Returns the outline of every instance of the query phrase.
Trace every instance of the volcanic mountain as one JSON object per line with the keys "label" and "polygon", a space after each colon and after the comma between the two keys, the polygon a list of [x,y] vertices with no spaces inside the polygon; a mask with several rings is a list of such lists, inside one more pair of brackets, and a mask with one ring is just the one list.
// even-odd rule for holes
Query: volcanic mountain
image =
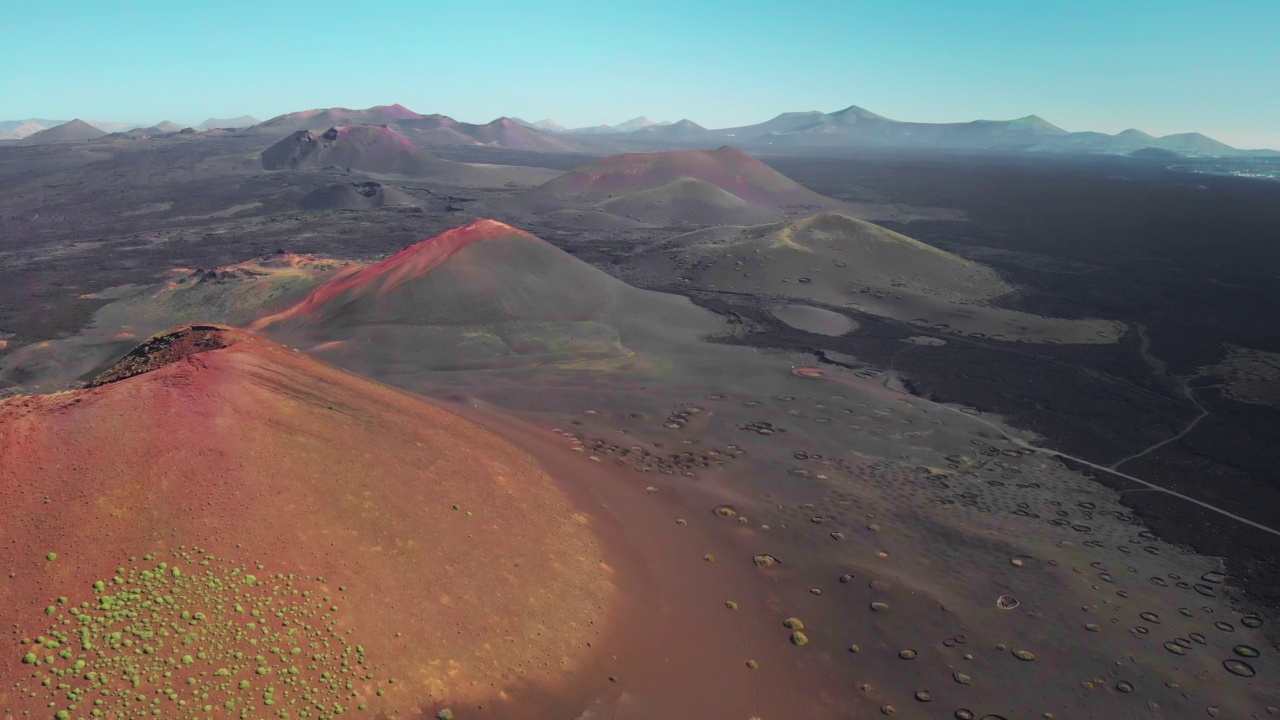
{"label": "volcanic mountain", "polygon": [[[569,128],[550,120],[546,120],[534,125],[540,129],[560,133],[576,135],[621,135],[651,128],[657,129],[674,125],[670,121],[656,122],[645,116],[639,116],[615,125],[604,124],[595,126],[578,128]],[[691,121],[685,120],[681,123],[691,123]]]}
{"label": "volcanic mountain", "polygon": [[679,326],[680,300],[635,289],[528,233],[492,220],[479,220],[414,245],[378,263],[329,280],[291,308],[253,323],[254,328],[282,341],[312,350],[378,378],[414,370],[513,366],[626,357],[631,352],[622,345],[623,325],[634,319],[663,319]]}
{"label": "volcanic mountain", "polygon": [[411,205],[415,203],[413,198],[400,189],[374,182],[355,182],[327,184],[312,191],[301,199],[300,208],[311,210],[356,210],[390,206]]}
{"label": "volcanic mountain", "polygon": [[660,122],[654,121],[646,116],[639,116],[614,126],[619,132],[628,132],[656,126],[661,126],[672,125],[670,121]]}
{"label": "volcanic mountain", "polygon": [[483,144],[512,149],[546,152],[571,152],[578,149],[573,140],[554,136],[536,129],[524,126],[508,118],[503,117],[486,124],[472,127],[475,128],[461,131]]}
{"label": "volcanic mountain", "polygon": [[[417,398],[341,371],[247,332],[216,326],[183,326],[147,340],[84,390],[0,400],[0,498],[6,509],[6,542],[0,545],[0,621],[8,629],[0,671],[0,706],[13,715],[79,717],[90,697],[107,715],[125,714],[137,695],[172,703],[194,692],[212,706],[252,710],[263,702],[328,717],[358,705],[375,715],[434,715],[448,704],[502,704],[509,693],[556,688],[587,661],[613,595],[596,536],[550,478],[523,451],[476,425]],[[40,680],[57,674],[57,688]]]}
{"label": "volcanic mountain", "polygon": [[205,131],[216,128],[221,129],[242,129],[250,127],[260,122],[257,118],[249,115],[239,116],[240,117],[222,119],[218,118],[210,118],[196,126],[196,130]]}
{"label": "volcanic mountain", "polygon": [[300,130],[274,144],[261,153],[261,163],[266,170],[279,170],[336,166],[352,170],[385,175],[400,175],[451,183],[500,186],[508,182],[536,182],[555,172],[546,170],[489,166],[477,166],[440,159],[420,149],[402,135],[383,125],[356,125],[331,128],[320,135],[308,130]]}
{"label": "volcanic mountain", "polygon": [[516,121],[539,130],[550,132],[562,132],[567,130],[566,126],[552,119],[548,118],[532,123],[527,123],[516,119]]}
{"label": "volcanic mountain", "polygon": [[270,170],[296,169],[302,167],[338,166],[375,173],[420,176],[436,174],[453,163],[436,158],[415,147],[409,140],[384,126],[355,125],[338,128],[334,127],[320,134],[301,129],[263,151],[261,157],[263,168]]}
{"label": "volcanic mountain", "polygon": [[807,189],[738,149],[727,146],[714,150],[624,154],[603,158],[565,174],[526,193],[524,199],[535,212],[549,212],[569,207],[594,209],[647,222],[662,224],[690,223],[694,224],[749,223],[778,219],[780,208],[834,206],[835,202]]}
{"label": "volcanic mountain", "polygon": [[105,136],[107,133],[81,120],[77,119],[66,123],[32,133],[21,140],[25,144],[41,144],[59,142],[73,142],[90,140]]}
{"label": "volcanic mountain", "polygon": [[766,296],[787,296],[955,330],[1024,341],[1111,342],[1120,336],[1117,326],[1099,321],[1067,321],[1044,318],[991,306],[989,301],[1014,291],[993,269],[882,227],[841,213],[828,212],[795,221],[746,227],[709,228],[679,236],[631,261],[634,267],[662,276],[681,278],[693,287]]}
{"label": "volcanic mountain", "polygon": [[171,121],[166,120],[144,130],[146,132],[159,135],[176,133],[182,130],[183,126]]}
{"label": "volcanic mountain", "polygon": [[628,135],[628,139],[647,141],[660,140],[678,143],[699,143],[712,140],[715,136],[713,132],[702,126],[688,119],[683,119],[674,123],[653,124],[641,127]]}
{"label": "volcanic mountain", "polygon": [[561,153],[570,152],[587,152],[599,149],[599,144],[588,139],[560,136],[514,119],[503,117],[484,124],[476,124],[461,122],[447,116],[438,114],[397,121],[394,127],[415,141],[426,144],[457,145],[478,145],[528,151]]}
{"label": "volcanic mountain", "polygon": [[391,124],[401,120],[425,117],[398,104],[387,106],[377,106],[360,110],[340,108],[314,109],[290,113],[278,116],[252,126],[250,130],[257,133],[282,135],[302,130],[321,131],[335,126],[369,124]]}

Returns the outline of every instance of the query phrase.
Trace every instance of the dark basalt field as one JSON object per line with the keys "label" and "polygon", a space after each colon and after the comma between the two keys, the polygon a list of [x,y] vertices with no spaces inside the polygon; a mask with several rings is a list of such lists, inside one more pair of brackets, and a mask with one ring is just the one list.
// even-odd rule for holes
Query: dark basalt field
{"label": "dark basalt field", "polygon": [[[1126,158],[1042,158],[955,156],[873,157],[852,160],[768,159],[775,168],[832,197],[890,196],[898,201],[963,209],[971,220],[962,224],[919,221],[895,229],[996,268],[1024,291],[1011,304],[1019,309],[1063,317],[1107,317],[1138,327],[1117,347],[1038,347],[1031,353],[978,342],[963,348],[914,348],[893,358],[894,366],[910,375],[917,391],[995,412],[1049,439],[1060,450],[1152,481],[1273,527],[1280,515],[1280,406],[1231,401],[1205,369],[1220,362],[1227,344],[1280,352],[1280,326],[1273,313],[1280,301],[1280,183],[1170,171],[1161,164]],[[1166,536],[1212,555],[1227,557],[1253,593],[1273,607],[1280,607],[1280,538],[1201,511],[1192,504],[1135,488],[1123,500]],[[876,353],[863,347],[858,356],[883,362],[900,348]],[[1190,432],[1139,457],[1134,456],[1181,433],[1195,421]],[[1131,487],[1121,479],[1098,472],[1099,479]]]}

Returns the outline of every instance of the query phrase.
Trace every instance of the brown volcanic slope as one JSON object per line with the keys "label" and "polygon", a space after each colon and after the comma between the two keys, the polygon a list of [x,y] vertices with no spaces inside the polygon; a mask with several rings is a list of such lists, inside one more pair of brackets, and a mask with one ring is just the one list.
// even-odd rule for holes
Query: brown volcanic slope
{"label": "brown volcanic slope", "polygon": [[149,714],[261,717],[278,709],[323,718],[365,706],[373,715],[435,713],[447,704],[500,706],[526,692],[555,691],[586,659],[612,592],[596,537],[531,457],[481,427],[399,391],[356,377],[248,333],[215,326],[187,326],[153,338],[89,389],[0,401],[0,499],[6,507],[6,541],[0,545],[0,621],[7,630],[0,659],[0,713],[7,716],[82,717],[94,705],[108,714],[137,711],[140,696]]}
{"label": "brown volcanic slope", "polygon": [[634,260],[635,266],[666,277],[683,277],[695,287],[768,296],[786,296],[851,308],[952,332],[981,334],[1007,340],[1085,343],[1115,342],[1124,326],[1106,321],[1052,319],[994,307],[990,301],[1014,291],[993,269],[860,219],[830,211],[795,221],[746,227],[710,228],[682,235]]}
{"label": "brown volcanic slope", "polygon": [[554,179],[526,193],[524,201],[536,212],[555,211],[566,207],[593,208],[653,223],[667,224],[678,222],[713,224],[729,222],[754,223],[781,218],[780,209],[833,207],[839,203],[808,190],[742,151],[726,146],[715,150],[707,150],[625,154],[603,158]]}
{"label": "brown volcanic slope", "polygon": [[343,356],[357,346],[372,364],[359,367],[377,377],[395,376],[397,368],[436,369],[555,362],[625,356],[612,316],[645,308],[649,294],[635,289],[527,233],[493,220],[479,220],[412,246],[376,264],[331,279],[291,308],[258,321],[253,327],[289,343]]}
{"label": "brown volcanic slope", "polygon": [[76,119],[69,122],[30,134],[22,140],[23,144],[40,144],[60,142],[74,142],[90,140],[105,136],[107,133],[81,120]]}
{"label": "brown volcanic slope", "polygon": [[331,128],[319,134],[306,130],[297,131],[261,152],[261,165],[268,170],[281,170],[335,166],[374,174],[407,176],[451,184],[501,186],[509,182],[527,185],[557,173],[545,169],[471,165],[438,158],[418,148],[404,136],[384,125],[357,125]]}

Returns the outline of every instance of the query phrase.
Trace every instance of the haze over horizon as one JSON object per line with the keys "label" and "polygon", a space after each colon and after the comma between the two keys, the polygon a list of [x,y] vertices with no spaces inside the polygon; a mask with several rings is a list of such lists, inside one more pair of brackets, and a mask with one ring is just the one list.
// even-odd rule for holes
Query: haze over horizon
{"label": "haze over horizon", "polygon": [[[0,120],[33,117],[152,123],[170,119],[183,125],[247,114],[263,119],[307,108],[402,104],[420,113],[442,113],[473,123],[511,115],[531,122],[549,117],[571,128],[618,122],[640,115],[672,121],[688,118],[711,129],[756,123],[787,111],[835,111],[853,104],[895,119],[922,122],[1010,119],[1035,114],[1067,130],[1116,132],[1133,127],[1155,135],[1195,131],[1241,148],[1280,147],[1280,97],[1264,88],[1280,86],[1280,52],[1271,35],[1280,24],[1280,5],[1264,1],[1227,1],[1208,14],[1201,7],[1140,0],[1121,7],[1097,2],[1030,5],[999,0],[977,12],[947,3],[915,1],[884,6],[809,1],[784,12],[751,3],[699,5],[658,0],[638,6],[559,2],[353,9],[348,3],[227,3],[218,9],[147,2],[128,6],[61,2],[12,7],[0,19],[0,56],[11,70],[0,82]],[[44,28],[50,15],[58,15],[58,51],[51,54]]]}

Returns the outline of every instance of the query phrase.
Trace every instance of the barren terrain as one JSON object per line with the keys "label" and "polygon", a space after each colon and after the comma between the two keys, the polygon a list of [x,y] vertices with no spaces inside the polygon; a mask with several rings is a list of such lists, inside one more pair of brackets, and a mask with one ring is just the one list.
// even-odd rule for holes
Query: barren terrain
{"label": "barren terrain", "polygon": [[[260,154],[280,137],[225,133],[1,148],[0,284],[0,491],[24,522],[4,524],[0,595],[7,613],[0,672],[0,717],[88,715],[88,694],[48,689],[89,669],[118,709],[182,706],[227,719],[263,701],[263,681],[283,704],[311,694],[356,715],[479,718],[776,718],[1269,717],[1280,713],[1276,624],[1280,622],[1280,436],[1273,390],[1280,186],[1168,171],[1152,161],[904,154],[833,158],[731,158],[752,173],[690,177],[681,156],[670,179],[633,161],[430,144],[414,150],[476,169],[436,178],[324,166],[265,170]],[[168,566],[205,574],[210,588],[254,572],[306,586],[196,593],[192,610],[233,623],[236,632],[199,634],[188,664],[174,631],[191,619],[164,615],[140,665],[117,639],[75,638],[74,625],[114,611],[95,580],[123,585],[120,603],[186,592]],[[235,602],[305,616],[309,663],[254,659]],[[609,178],[619,167],[645,175],[592,196],[579,178]],[[288,629],[273,622],[260,629],[289,658]],[[796,206],[752,194],[751,187],[784,188]],[[310,691],[285,682],[295,666]]]}

